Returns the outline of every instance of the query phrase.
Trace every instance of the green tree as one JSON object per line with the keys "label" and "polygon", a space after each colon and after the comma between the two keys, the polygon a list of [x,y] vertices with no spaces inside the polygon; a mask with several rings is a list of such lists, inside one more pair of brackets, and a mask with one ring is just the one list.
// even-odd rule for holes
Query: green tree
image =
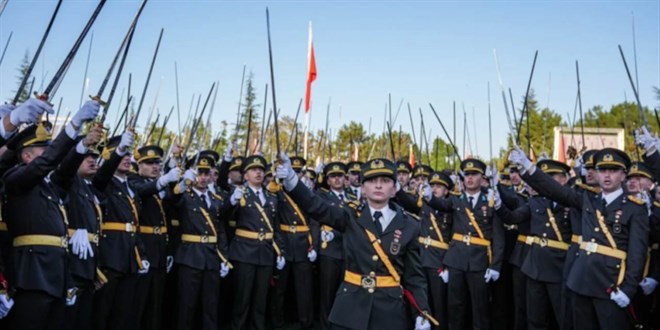
{"label": "green tree", "polygon": [[[562,125],[562,119],[560,115],[547,108],[539,109],[537,100],[535,98],[534,90],[532,89],[529,94],[527,102],[526,116],[519,118],[518,124],[520,128],[520,146],[528,153],[531,151],[527,150],[528,144],[538,157],[544,152],[551,155],[553,151],[554,132],[553,127]],[[529,133],[527,129],[527,113],[529,117]],[[510,143],[515,140],[515,136],[510,137]]]}
{"label": "green tree", "polygon": [[[18,79],[17,84],[16,90],[13,91],[12,99],[9,100],[10,102],[13,101],[13,95],[15,95],[20,87],[20,85],[28,73],[29,68],[30,64],[30,58],[29,53],[26,49],[26,51],[19,67],[17,70],[19,74],[15,77]],[[31,86],[27,82],[21,91],[18,99],[18,103],[22,103],[30,97],[29,92]]]}

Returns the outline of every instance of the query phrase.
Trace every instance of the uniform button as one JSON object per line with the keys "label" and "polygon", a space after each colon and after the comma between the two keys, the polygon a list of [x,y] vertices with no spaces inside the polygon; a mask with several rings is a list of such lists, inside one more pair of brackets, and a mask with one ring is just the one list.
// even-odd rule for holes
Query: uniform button
{"label": "uniform button", "polygon": [[550,227],[550,223],[546,223],[546,225],[545,223],[546,227]]}
{"label": "uniform button", "polygon": [[468,223],[469,226],[473,226],[472,225],[471,221],[470,223]]}
{"label": "uniform button", "polygon": [[379,257],[377,255],[373,255],[372,258],[373,261],[378,261]]}
{"label": "uniform button", "polygon": [[369,276],[371,277],[375,277],[375,272],[373,271],[371,272],[370,272]]}
{"label": "uniform button", "polygon": [[345,292],[347,292],[347,289],[345,288],[342,290]]}
{"label": "uniform button", "polygon": [[297,221],[293,221],[293,225],[296,225],[297,223]]}
{"label": "uniform button", "polygon": [[620,265],[616,265],[616,268],[619,269],[620,267]]}
{"label": "uniform button", "polygon": [[429,227],[429,230],[433,230],[433,227]]}
{"label": "uniform button", "polygon": [[544,233],[542,235],[544,238],[548,236],[546,235],[548,234]]}
{"label": "uniform button", "polygon": [[595,238],[593,238],[592,237],[591,242],[595,242]]}
{"label": "uniform button", "polygon": [[594,230],[595,232],[599,232],[601,230],[599,228],[595,228]]}
{"label": "uniform button", "polygon": [[373,288],[369,288],[368,291],[369,293],[373,293],[374,291],[374,289]]}

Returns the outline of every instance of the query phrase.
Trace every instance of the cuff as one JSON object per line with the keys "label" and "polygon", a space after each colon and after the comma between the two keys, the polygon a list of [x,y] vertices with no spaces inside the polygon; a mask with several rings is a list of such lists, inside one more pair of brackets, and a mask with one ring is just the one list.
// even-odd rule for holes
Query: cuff
{"label": "cuff", "polygon": [[78,130],[75,129],[71,123],[68,123],[65,127],[65,131],[68,137],[72,139],[75,139],[78,133]]}
{"label": "cuff", "polygon": [[89,150],[88,149],[85,145],[84,147],[83,141],[79,141],[76,145],[76,152],[79,154],[87,154],[85,153]]}
{"label": "cuff", "polygon": [[3,122],[3,118],[5,117],[0,117],[0,137],[5,138],[3,139],[8,140],[17,130],[15,129],[12,131],[7,132],[5,129]]}
{"label": "cuff", "polygon": [[118,146],[115,150],[116,154],[120,156],[121,157],[125,156],[127,154],[128,150],[121,151],[119,147]]}
{"label": "cuff", "polygon": [[288,180],[283,180],[283,185],[286,191],[290,192],[291,191],[295,188],[298,183],[299,180],[297,175],[294,175],[292,179]]}

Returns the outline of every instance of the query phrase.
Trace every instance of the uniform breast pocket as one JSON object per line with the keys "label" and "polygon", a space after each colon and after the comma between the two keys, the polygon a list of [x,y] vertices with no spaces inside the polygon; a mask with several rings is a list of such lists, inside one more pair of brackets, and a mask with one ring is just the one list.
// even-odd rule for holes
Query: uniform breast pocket
{"label": "uniform breast pocket", "polygon": [[631,215],[624,214],[621,209],[608,214],[606,221],[608,227],[611,232],[615,237],[626,238],[628,234],[628,230],[630,223],[631,219]]}

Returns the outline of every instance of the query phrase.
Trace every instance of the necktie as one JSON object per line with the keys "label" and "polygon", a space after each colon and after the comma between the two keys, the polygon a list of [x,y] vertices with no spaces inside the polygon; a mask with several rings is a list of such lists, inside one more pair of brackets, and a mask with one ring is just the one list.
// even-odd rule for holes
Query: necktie
{"label": "necktie", "polygon": [[344,201],[344,196],[341,192],[339,195],[339,199],[342,201]]}
{"label": "necktie", "polygon": [[474,197],[470,196],[469,195],[468,200],[469,202],[472,209],[474,206]]}
{"label": "necktie", "polygon": [[257,196],[262,206],[264,204],[264,200],[261,190],[258,190],[256,193]]}
{"label": "necktie", "polygon": [[374,221],[375,227],[376,225],[377,232],[379,236],[382,234],[383,230],[380,220],[382,217],[382,212],[378,211],[375,211],[373,215]]}
{"label": "necktie", "polygon": [[133,192],[130,188],[128,181],[126,181],[128,180],[124,181],[124,184],[127,192],[132,199],[134,196]]}
{"label": "necktie", "polygon": [[204,207],[208,209],[209,206],[207,202],[206,194],[201,194],[200,197],[202,200]]}

